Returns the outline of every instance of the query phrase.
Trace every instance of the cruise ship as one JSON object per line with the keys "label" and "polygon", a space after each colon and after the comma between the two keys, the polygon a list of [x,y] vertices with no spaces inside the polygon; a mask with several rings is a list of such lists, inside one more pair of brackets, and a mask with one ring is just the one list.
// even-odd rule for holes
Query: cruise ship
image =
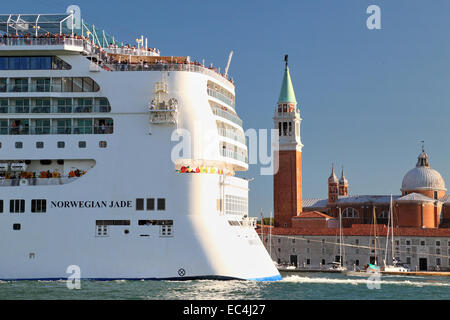
{"label": "cruise ship", "polygon": [[62,14],[2,14],[0,20],[0,280],[37,279],[41,280],[68,279],[69,266],[79,266],[81,279],[165,279],[172,280],[195,279],[234,279],[267,281],[280,280],[281,276],[255,231],[256,220],[248,215],[248,181],[235,175],[248,169],[247,147],[241,120],[236,112],[234,83],[227,73],[193,60],[188,56],[164,56],[157,50],[149,47],[146,39],[139,37],[134,46],[124,45],[108,34],[83,20],[78,6],[71,6]]}

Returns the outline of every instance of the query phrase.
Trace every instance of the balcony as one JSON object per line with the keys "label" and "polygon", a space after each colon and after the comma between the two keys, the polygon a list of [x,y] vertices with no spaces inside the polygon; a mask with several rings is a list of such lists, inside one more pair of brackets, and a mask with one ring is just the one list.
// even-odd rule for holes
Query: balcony
{"label": "balcony", "polygon": [[222,149],[221,152],[221,156],[234,159],[243,162],[248,163],[248,156],[244,154],[233,151],[226,149]]}
{"label": "balcony", "polygon": [[229,120],[238,125],[241,127],[242,127],[243,123],[241,119],[239,117],[232,113],[228,111],[224,110],[219,107],[215,106],[211,106],[211,108],[213,112],[214,115],[225,118],[225,119]]}
{"label": "balcony", "polygon": [[218,132],[220,136],[226,137],[241,143],[245,145],[246,144],[246,140],[244,135],[240,134],[237,130],[222,128],[218,128]]}

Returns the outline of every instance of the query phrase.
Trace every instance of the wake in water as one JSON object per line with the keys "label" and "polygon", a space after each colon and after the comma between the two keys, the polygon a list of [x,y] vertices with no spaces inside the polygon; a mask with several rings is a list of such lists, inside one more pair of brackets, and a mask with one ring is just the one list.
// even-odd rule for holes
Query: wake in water
{"label": "wake in water", "polygon": [[[328,284],[339,284],[362,285],[367,285],[368,283],[372,283],[374,282],[369,280],[369,275],[366,279],[364,278],[359,278],[355,279],[351,278],[344,278],[340,279],[336,278],[309,277],[295,275],[291,275],[283,278],[280,282],[297,283],[305,283]],[[385,279],[381,275],[379,283],[382,285],[388,285],[411,286],[422,287],[426,286],[443,287],[450,287],[450,282],[444,282],[435,280],[423,281],[401,280],[395,280]]]}

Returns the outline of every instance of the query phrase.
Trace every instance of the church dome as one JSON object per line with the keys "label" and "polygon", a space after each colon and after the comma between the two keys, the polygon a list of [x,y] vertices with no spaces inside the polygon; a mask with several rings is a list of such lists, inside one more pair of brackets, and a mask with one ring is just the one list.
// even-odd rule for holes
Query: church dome
{"label": "church dome", "polygon": [[424,151],[418,156],[418,161],[416,167],[407,172],[403,179],[401,191],[423,190],[446,191],[445,182],[443,178],[439,172],[429,167],[428,156]]}

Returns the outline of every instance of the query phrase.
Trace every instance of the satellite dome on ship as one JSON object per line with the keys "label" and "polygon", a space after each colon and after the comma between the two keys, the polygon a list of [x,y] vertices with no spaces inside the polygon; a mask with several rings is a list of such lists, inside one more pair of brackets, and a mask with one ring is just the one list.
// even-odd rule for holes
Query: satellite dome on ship
{"label": "satellite dome on ship", "polygon": [[428,156],[423,149],[418,157],[418,161],[416,167],[407,172],[403,179],[401,191],[424,190],[446,191],[445,182],[443,178],[439,172],[433,169],[429,166]]}

